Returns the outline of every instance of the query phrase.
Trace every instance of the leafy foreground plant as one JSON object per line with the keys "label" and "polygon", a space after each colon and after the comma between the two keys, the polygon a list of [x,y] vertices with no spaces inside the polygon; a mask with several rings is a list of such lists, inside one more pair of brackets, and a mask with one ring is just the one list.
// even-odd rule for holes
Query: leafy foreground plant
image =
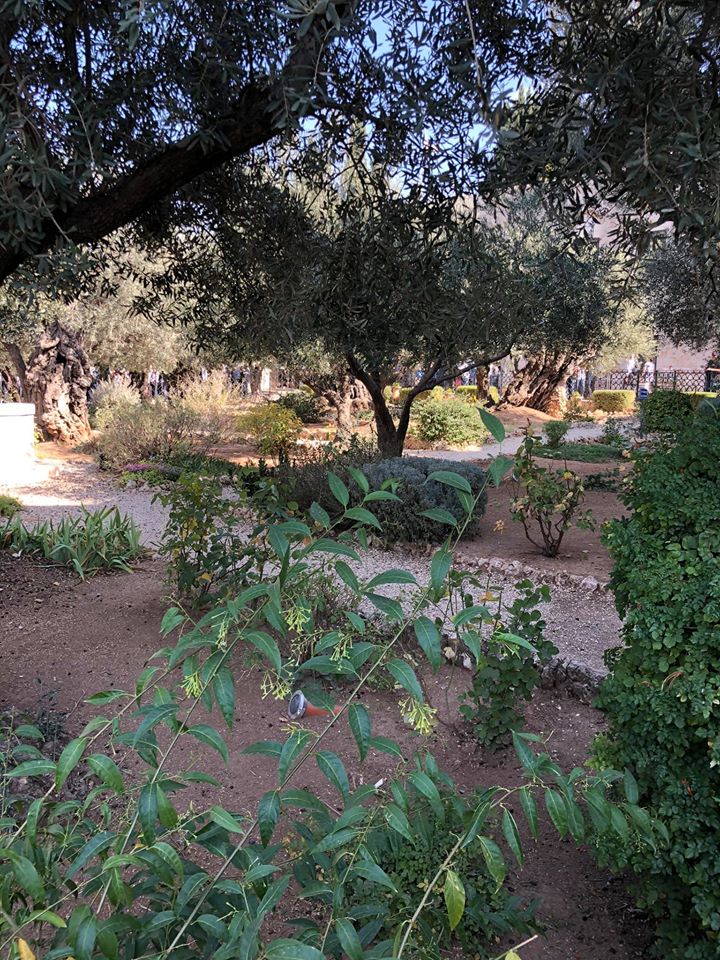
{"label": "leafy foreground plant", "polygon": [[595,743],[596,760],[602,765],[627,764],[637,778],[639,798],[669,825],[671,843],[661,850],[636,849],[631,840],[603,851],[617,865],[629,864],[637,875],[641,903],[659,919],[659,955],[666,960],[709,960],[718,956],[720,917],[720,880],[718,798],[720,667],[720,546],[717,535],[720,524],[717,465],[720,454],[720,423],[714,418],[691,420],[674,442],[636,453],[633,475],[624,484],[623,500],[631,515],[611,523],[606,540],[615,564],[611,581],[618,610],[624,621],[621,647],[606,656],[611,672],[601,689],[600,703],[609,721],[609,732]]}
{"label": "leafy foreground plant", "polygon": [[502,595],[498,599],[497,612],[488,613],[486,619],[491,623],[491,632],[477,653],[471,689],[461,697],[465,704],[459,708],[461,713],[473,726],[474,734],[480,744],[492,748],[508,741],[511,731],[519,729],[522,724],[522,716],[518,710],[521,700],[529,701],[540,680],[539,668],[558,653],[557,648],[544,637],[545,624],[537,607],[551,598],[548,586],[535,587],[528,579],[515,585],[519,596],[503,610]]}
{"label": "leafy foreground plant", "polygon": [[[196,715],[217,709],[229,729],[235,718],[234,671],[242,662],[262,663],[277,695],[284,696],[297,678],[327,664],[316,656],[301,664],[281,652],[314,605],[313,593],[297,598],[313,580],[316,562],[344,571],[358,560],[372,516],[366,506],[348,508],[340,522],[355,525],[331,540],[332,528],[316,510],[315,528],[294,518],[267,524],[266,538],[276,561],[262,579],[193,622],[179,608],[171,608],[163,618],[162,633],[181,632],[177,642],[158,651],[132,691],[108,690],[89,698],[96,706],[118,705],[113,715],[95,717],[55,762],[35,757],[6,772],[8,781],[37,776],[41,794],[29,804],[19,796],[1,825],[0,870],[0,946],[25,960],[38,951],[45,959],[172,960],[322,960],[344,956],[358,960],[437,957],[456,928],[496,930],[495,907],[520,924],[501,888],[507,871],[502,845],[521,863],[523,852],[513,808],[518,804],[533,836],[537,834],[540,796],[559,834],[583,843],[631,833],[639,844],[654,844],[660,829],[631,800],[610,804],[605,794],[621,775],[606,770],[599,778],[577,769],[566,776],[546,753],[534,754],[531,735],[513,735],[527,783],[514,788],[494,787],[464,803],[428,755],[406,769],[400,748],[393,740],[373,735],[371,715],[356,696],[374,675],[383,671],[406,691],[403,713],[426,722],[431,712],[414,669],[397,655],[401,637],[411,627],[432,666],[442,664],[440,632],[425,611],[442,599],[452,564],[449,542],[433,556],[431,583],[413,596],[408,616],[397,601],[377,592],[383,584],[412,584],[410,573],[386,570],[354,590],[380,613],[394,632],[382,645],[365,640],[368,618],[348,610],[346,629],[328,631],[321,652],[353,686],[320,733],[293,724],[285,741],[261,741],[246,751],[275,758],[278,772],[253,813],[177,802],[176,795],[196,783],[218,784],[204,772],[172,766],[181,743],[209,745],[227,761],[229,751],[219,730]],[[398,840],[416,846],[410,819],[422,809],[452,828],[425,863],[423,889],[411,889],[381,848]],[[384,790],[368,785],[352,789],[344,762],[324,744],[330,729],[348,721],[362,762],[375,749],[399,759],[398,778]],[[282,902],[283,918],[296,929],[295,937],[269,938],[265,921]],[[304,787],[309,763],[314,762],[334,794],[331,801]],[[86,784],[84,796],[69,797],[64,789],[71,773]],[[293,918],[289,896],[312,903],[312,914]],[[449,474],[441,479],[468,496],[468,514],[474,505],[463,478]],[[472,615],[456,621],[458,631],[474,630]],[[348,494],[337,479],[333,486],[342,501]],[[433,921],[442,912],[442,932]]]}
{"label": "leafy foreground plant", "polygon": [[119,509],[107,507],[92,512],[84,508],[79,516],[67,517],[58,522],[44,521],[30,526],[23,524],[17,516],[0,528],[0,547],[28,555],[41,557],[60,565],[69,566],[83,579],[105,569],[131,570],[131,563],[140,557],[143,551],[140,541],[140,531],[129,516],[120,514]]}
{"label": "leafy foreground plant", "polygon": [[[570,470],[552,471],[537,464],[534,458],[534,439],[528,434],[516,455],[514,471],[515,495],[512,505],[512,518],[522,522],[527,539],[540,548],[547,557],[557,557],[564,536],[571,526],[593,529],[594,523],[590,511],[578,515],[579,507],[584,497],[583,482],[579,475]],[[540,541],[536,540],[535,527],[539,533]]]}
{"label": "leafy foreground plant", "polygon": [[[179,596],[197,606],[222,597],[250,582],[256,582],[262,579],[267,552],[260,546],[255,550],[253,544],[260,544],[262,528],[255,528],[247,510],[250,498],[242,476],[238,480],[232,495],[224,493],[220,479],[199,474],[183,473],[169,489],[157,493],[153,499],[159,501],[168,511],[168,519],[160,545],[160,552],[167,560],[167,574]],[[280,510],[277,489],[271,477],[254,479],[253,506],[268,515]]]}

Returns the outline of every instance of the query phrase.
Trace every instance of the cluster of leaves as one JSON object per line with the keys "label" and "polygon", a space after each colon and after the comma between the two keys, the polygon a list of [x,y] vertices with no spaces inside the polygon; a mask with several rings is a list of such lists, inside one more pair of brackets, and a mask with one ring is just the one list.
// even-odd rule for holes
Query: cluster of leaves
{"label": "cluster of leaves", "polygon": [[679,391],[669,390],[653,390],[640,406],[640,422],[642,430],[649,432],[672,432],[682,428],[683,424],[693,413],[698,401],[690,394]]}
{"label": "cluster of leaves", "polygon": [[380,456],[376,444],[353,434],[347,442],[337,441],[315,447],[308,447],[298,451],[290,463],[279,464],[275,472],[278,484],[286,500],[296,502],[302,511],[306,511],[316,502],[334,519],[342,507],[328,487],[328,475],[332,472],[351,488],[355,490],[349,470],[352,466],[358,468],[378,460]]}
{"label": "cluster of leaves", "polygon": [[543,427],[543,431],[546,437],[546,444],[548,448],[557,449],[564,439],[570,427],[570,422],[563,420],[556,420],[545,423]]}
{"label": "cluster of leaves", "polygon": [[277,490],[271,477],[259,480],[250,494],[242,482],[228,495],[224,492],[219,479],[206,476],[199,472],[185,472],[167,489],[154,496],[168,510],[168,518],[160,545],[161,555],[166,559],[168,576],[178,594],[196,605],[201,605],[263,579],[267,553],[247,507],[250,496],[256,510],[271,511],[277,502]]}
{"label": "cluster of leaves", "polygon": [[464,446],[469,444],[482,442],[488,434],[474,406],[465,399],[451,394],[438,396],[433,395],[416,407],[413,419],[414,434],[421,440],[430,444],[445,443],[455,446]]}
{"label": "cluster of leaves", "polygon": [[611,524],[606,540],[615,564],[611,580],[618,610],[624,621],[622,646],[607,656],[611,672],[601,689],[600,701],[609,722],[609,733],[595,745],[600,764],[624,763],[635,773],[642,802],[667,823],[671,843],[662,851],[636,850],[630,842],[621,849],[638,878],[643,904],[657,917],[662,956],[672,960],[709,960],[717,955],[717,920],[719,908],[720,866],[718,862],[717,767],[720,760],[717,726],[719,660],[718,656],[720,552],[715,532],[720,521],[716,463],[720,452],[720,426],[715,418],[692,419],[676,440],[636,453],[634,470],[622,496],[630,515]]}
{"label": "cluster of leaves", "polygon": [[[396,830],[387,830],[387,819],[377,818],[369,823],[365,844],[373,860],[388,879],[378,890],[379,874],[369,878],[358,877],[348,892],[347,900],[350,914],[364,910],[372,899],[379,903],[374,912],[384,934],[392,937],[406,917],[412,914],[428,882],[471,820],[483,796],[476,792],[466,798],[460,795],[450,777],[439,769],[431,754],[415,760],[415,769],[408,774],[406,784],[394,783],[391,790]],[[536,902],[524,906],[519,897],[511,895],[503,884],[502,860],[496,845],[488,839],[485,846],[471,842],[459,849],[444,877],[442,888],[438,885],[427,900],[417,921],[416,941],[424,959],[438,957],[451,946],[453,935],[470,955],[478,955],[478,949],[502,936],[531,933]],[[508,812],[504,824],[514,840],[512,812]],[[329,891],[334,876],[322,878]],[[313,832],[313,841],[321,838],[318,824]]]}
{"label": "cluster of leaves", "polygon": [[[515,494],[512,504],[512,518],[522,522],[527,539],[540,548],[547,557],[557,557],[564,536],[570,527],[592,528],[594,524],[590,512],[577,514],[584,497],[584,486],[580,476],[569,469],[552,471],[537,464],[534,457],[535,440],[529,434],[517,452],[513,476],[515,487]],[[536,539],[535,527],[539,531],[541,542]]]}
{"label": "cluster of leaves", "polygon": [[[156,653],[132,690],[106,690],[88,700],[112,714],[95,716],[55,761],[35,756],[6,771],[6,782],[38,777],[42,793],[30,803],[22,797],[11,798],[2,826],[0,873],[2,946],[27,957],[36,950],[51,960],[74,956],[82,960],[153,957],[300,960],[435,957],[468,912],[466,935],[490,922],[484,893],[491,888],[502,906],[507,851],[522,864],[523,848],[513,809],[517,798],[532,836],[537,836],[539,794],[558,833],[581,843],[622,834],[653,845],[661,830],[634,802],[610,803],[607,792],[621,774],[588,775],[578,768],[567,776],[546,753],[534,753],[529,735],[513,735],[524,773],[522,787],[491,787],[464,803],[428,756],[400,774],[385,791],[369,785],[352,788],[344,762],[324,742],[330,729],[347,719],[362,761],[376,749],[404,759],[398,743],[373,733],[371,715],[356,696],[373,675],[384,672],[408,695],[400,708],[406,716],[429,718],[432,712],[413,667],[398,655],[401,638],[411,628],[432,668],[442,667],[441,633],[428,614],[447,594],[453,560],[449,541],[432,556],[430,583],[413,595],[408,609],[379,590],[385,585],[418,585],[407,571],[389,569],[365,581],[353,572],[375,519],[367,507],[393,497],[366,494],[363,506],[349,507],[349,490],[336,476],[330,483],[344,510],[336,528],[317,504],[311,511],[312,525],[290,517],[266,523],[263,537],[273,558],[261,578],[222,601],[195,623],[177,606],[167,611],[160,630],[179,637]],[[299,677],[320,671],[350,680],[352,688],[321,731],[294,724],[283,741],[260,741],[246,751],[275,759],[278,772],[253,813],[181,801],[182,791],[198,783],[220,786],[207,772],[170,766],[185,745],[202,744],[228,760],[228,748],[217,726],[204,720],[216,708],[230,730],[235,724],[235,671],[242,662],[264,668],[274,694],[285,697]],[[387,622],[391,634],[379,644],[366,640],[367,616],[348,609],[343,630],[329,630],[302,664],[282,653],[314,608],[317,565],[330,570]],[[421,889],[404,888],[401,869],[393,880],[389,836],[416,847],[410,818],[419,803],[449,830],[427,861]],[[312,914],[292,920],[296,935],[279,939],[268,934],[266,921],[272,910],[290,895],[310,902]],[[298,779],[312,761],[335,794],[331,804]],[[467,611],[452,624],[470,649],[477,626],[474,611]],[[466,492],[463,478],[438,472],[430,478]],[[62,793],[71,775],[84,786],[72,800]],[[440,888],[447,918],[437,921]],[[463,524],[452,523],[455,538]]]}
{"label": "cluster of leaves", "polygon": [[22,504],[18,499],[9,495],[0,494],[0,518],[6,518],[11,519],[22,510]]}
{"label": "cluster of leaves", "polygon": [[[487,472],[475,465],[422,457],[399,457],[386,459],[363,466],[362,471],[372,491],[382,491],[392,489],[396,497],[376,504],[375,511],[380,522],[382,539],[386,542],[436,543],[444,540],[446,525],[458,523],[467,513],[471,500],[475,504],[463,532],[469,536],[476,531],[487,504]],[[460,478],[454,485],[434,479],[434,475],[444,476],[451,473]]]}
{"label": "cluster of leaves", "polygon": [[102,570],[131,570],[131,564],[144,553],[140,541],[140,531],[129,516],[121,515],[117,508],[107,507],[93,511],[83,508],[79,516],[69,516],[56,523],[50,520],[30,525],[23,524],[17,515],[0,527],[0,546],[27,555],[40,557],[61,565],[70,566],[82,580]]}
{"label": "cluster of leaves", "polygon": [[478,635],[480,645],[470,690],[462,696],[464,703],[460,709],[463,716],[472,724],[475,737],[483,746],[494,748],[506,742],[511,731],[519,729],[524,721],[518,708],[521,700],[530,700],[540,680],[539,668],[557,654],[557,649],[544,635],[545,625],[537,606],[549,600],[550,595],[548,586],[535,587],[528,579],[516,584],[517,597],[504,607],[501,598],[496,611],[483,610],[477,619],[484,619],[489,626],[489,634],[485,637]]}
{"label": "cluster of leaves", "polygon": [[634,390],[612,389],[606,390],[595,390],[591,397],[592,404],[595,409],[608,413],[619,413],[628,412],[634,409],[636,401]]}
{"label": "cluster of leaves", "polygon": [[295,446],[302,430],[302,420],[291,408],[275,403],[268,403],[256,407],[246,412],[238,419],[237,426],[241,435],[250,439],[262,455],[275,457],[281,462],[287,462],[290,452]]}
{"label": "cluster of leaves", "polygon": [[305,424],[317,423],[321,418],[321,412],[320,405],[317,398],[311,394],[301,390],[297,390],[288,393],[282,396],[275,402],[280,406],[290,410]]}
{"label": "cluster of leaves", "polygon": [[619,450],[625,449],[628,445],[628,438],[616,420],[608,419],[603,428],[599,441],[603,444],[615,447]]}

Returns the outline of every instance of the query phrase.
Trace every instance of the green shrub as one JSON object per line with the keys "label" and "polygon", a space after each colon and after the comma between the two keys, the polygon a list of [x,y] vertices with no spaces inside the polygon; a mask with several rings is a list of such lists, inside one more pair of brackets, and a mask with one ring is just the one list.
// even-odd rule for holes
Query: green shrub
{"label": "green shrub", "polygon": [[619,459],[622,455],[622,451],[618,446],[597,442],[572,442],[561,443],[556,449],[545,445],[535,445],[534,452],[535,456],[546,459],[563,460],[574,460],[580,462],[596,463]]}
{"label": "green shrub", "polygon": [[578,514],[578,510],[584,498],[584,487],[579,475],[567,469],[554,471],[538,465],[534,458],[535,443],[529,435],[517,452],[513,476],[515,487],[515,494],[512,504],[512,519],[522,522],[527,540],[541,548],[545,556],[556,557],[565,534],[571,526],[591,528],[593,523],[590,513]]}
{"label": "green shrub", "polygon": [[601,443],[621,450],[628,444],[625,436],[618,425],[618,422],[614,420],[608,420],[604,426],[600,438]]}
{"label": "green shrub", "polygon": [[548,421],[543,427],[543,431],[547,439],[546,446],[555,450],[564,439],[568,431],[570,426],[568,422],[560,420]]}
{"label": "green shrub", "polygon": [[194,409],[181,400],[173,398],[169,400],[159,400],[134,406],[117,406],[111,420],[101,432],[96,442],[96,451],[101,467],[117,470],[130,463],[140,463],[152,460],[168,463],[173,457],[205,452],[224,439],[224,428],[212,411],[206,413],[199,409]]}
{"label": "green shrub", "polygon": [[633,390],[618,390],[598,390],[594,391],[591,398],[594,408],[608,413],[621,412],[628,412],[634,409],[636,400],[635,393]]}
{"label": "green shrub", "polygon": [[[623,498],[630,515],[612,522],[605,540],[615,564],[611,581],[617,607],[623,621],[622,645],[605,655],[611,671],[601,689],[600,702],[609,723],[608,734],[596,744],[597,759],[603,766],[618,763],[634,772],[640,801],[667,824],[671,843],[655,851],[635,849],[630,843],[622,850],[638,878],[642,904],[659,920],[660,954],[666,960],[710,960],[717,957],[720,920],[720,822],[718,811],[720,664],[720,502],[717,465],[720,459],[720,422],[711,418],[690,420],[674,443],[638,453]],[[615,859],[624,862],[616,848]]]}
{"label": "green shrub", "polygon": [[462,385],[453,389],[452,393],[466,402],[474,405],[478,402],[477,385]]}
{"label": "green shrub", "polygon": [[415,433],[419,439],[430,444],[445,443],[457,446],[479,443],[485,439],[488,434],[479,416],[476,408],[465,401],[452,396],[448,397],[433,395],[414,410],[414,425]]}
{"label": "green shrub", "polygon": [[49,560],[54,563],[70,567],[83,579],[105,569],[130,571],[130,564],[144,553],[140,541],[140,531],[130,517],[120,514],[118,509],[110,507],[92,511],[83,508],[81,515],[67,517],[58,522],[46,521],[26,526],[16,517],[0,529],[0,545],[16,552]]}
{"label": "green shrub", "polygon": [[300,419],[302,423],[317,423],[321,418],[321,413],[320,406],[317,399],[314,395],[310,395],[303,391],[293,391],[282,396],[275,402],[280,406],[293,412]]}
{"label": "green shrub", "polygon": [[11,519],[22,510],[22,505],[20,501],[14,497],[7,495],[0,494],[0,518],[6,518]]}
{"label": "green shrub", "polygon": [[340,514],[340,506],[328,486],[328,473],[333,472],[348,485],[351,481],[349,468],[360,468],[365,464],[381,458],[375,442],[353,435],[348,442],[336,442],[298,449],[291,462],[280,463],[275,470],[276,480],[286,502],[294,501],[302,511],[307,512],[313,502],[317,502],[332,518]]}
{"label": "green shrub", "polygon": [[301,432],[302,424],[298,416],[291,410],[274,403],[268,403],[256,407],[241,416],[238,421],[238,428],[241,435],[252,441],[255,446],[262,455],[277,457],[280,462],[287,461],[290,450],[294,448]]}
{"label": "green shrub", "polygon": [[[478,794],[462,797],[451,779],[439,770],[429,756],[418,770],[436,786],[440,798],[434,809],[423,796],[414,790],[407,791],[406,808],[401,812],[411,824],[411,837],[390,831],[381,822],[367,834],[367,848],[372,858],[390,879],[393,888],[384,900],[383,932],[390,937],[417,908],[428,882],[462,833],[480,799]],[[467,956],[478,956],[480,947],[511,931],[526,935],[534,930],[533,917],[538,901],[525,906],[491,875],[484,860],[471,845],[462,850],[453,865],[453,871],[462,876],[466,900],[462,918],[455,931],[451,929],[443,891],[440,887],[426,905],[415,940],[418,957],[440,957],[440,950],[450,950],[456,937]],[[371,881],[360,879],[354,883],[349,898],[350,910],[373,898],[376,889]]]}
{"label": "green shrub", "polygon": [[430,510],[444,510],[457,520],[463,519],[465,514],[458,490],[427,477],[435,471],[453,471],[469,483],[473,496],[483,493],[465,532],[468,536],[476,533],[487,503],[486,474],[480,467],[471,464],[421,457],[401,457],[380,460],[376,463],[364,465],[362,469],[370,485],[371,491],[380,491],[395,486],[391,481],[397,481],[396,492],[400,501],[379,501],[373,504],[373,511],[382,525],[382,535],[389,544],[402,541],[421,543],[440,542],[446,538],[449,529],[446,525],[421,514]]}
{"label": "green shrub", "polygon": [[[529,701],[540,680],[539,665],[545,664],[559,651],[544,635],[545,624],[538,609],[539,604],[549,602],[550,592],[547,586],[536,587],[527,579],[516,584],[517,598],[503,610],[501,606],[487,617],[492,630],[479,655],[470,690],[461,696],[463,703],[459,711],[473,726],[474,735],[481,745],[492,749],[508,741],[512,731],[522,728],[523,717],[519,710],[521,700]],[[529,647],[519,645],[513,640],[517,636],[528,642]]]}
{"label": "green shrub", "polygon": [[646,399],[640,403],[640,421],[642,429],[647,432],[671,432],[681,427],[683,422],[691,417],[697,404],[693,400],[691,395],[678,391],[666,390],[653,390]]}
{"label": "green shrub", "polygon": [[248,522],[242,511],[247,504],[246,497],[226,497],[216,479],[185,473],[165,492],[158,493],[155,497],[168,511],[168,518],[160,545],[160,552],[167,560],[167,574],[178,594],[197,605],[225,596],[231,590],[236,590],[262,573],[262,550],[249,547]]}
{"label": "green shrub", "polygon": [[107,429],[118,410],[137,407],[141,402],[141,396],[137,389],[122,381],[110,381],[101,381],[93,391],[89,404],[89,408],[92,425],[98,429]]}

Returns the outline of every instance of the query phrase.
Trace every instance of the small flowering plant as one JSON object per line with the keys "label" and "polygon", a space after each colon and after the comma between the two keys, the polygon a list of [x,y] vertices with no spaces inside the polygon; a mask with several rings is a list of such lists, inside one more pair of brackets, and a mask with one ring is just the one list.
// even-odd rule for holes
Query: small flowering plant
{"label": "small flowering plant", "polygon": [[540,548],[545,556],[554,557],[558,555],[563,538],[570,527],[594,529],[595,523],[590,511],[579,512],[585,493],[582,478],[576,473],[566,468],[562,470],[552,470],[539,465],[533,456],[534,439],[528,430],[524,441],[517,453],[513,475],[515,494],[512,504],[512,518],[522,523],[528,540]]}

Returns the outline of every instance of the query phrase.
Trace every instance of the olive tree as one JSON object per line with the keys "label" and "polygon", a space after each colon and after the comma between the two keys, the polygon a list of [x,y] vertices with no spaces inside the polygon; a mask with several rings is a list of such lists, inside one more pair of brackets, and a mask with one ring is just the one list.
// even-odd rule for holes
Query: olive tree
{"label": "olive tree", "polygon": [[[192,323],[201,344],[223,342],[231,352],[270,351],[281,358],[320,343],[326,355],[335,359],[336,377],[348,372],[366,388],[372,401],[380,450],[390,457],[402,452],[413,402],[422,393],[453,379],[462,372],[505,356],[534,311],[530,280],[502,226],[480,217],[466,203],[449,210],[399,187],[380,170],[365,167],[360,175],[374,182],[361,190],[348,187],[344,168],[338,172],[333,186],[313,190],[308,183],[258,186],[237,170],[234,190],[223,188],[224,214],[208,243],[189,246],[185,237],[178,236],[174,268],[162,275],[162,296],[174,296],[180,318]],[[396,380],[399,358],[424,372],[405,400],[396,422],[389,409],[383,389]],[[152,303],[146,298],[141,308],[152,312]],[[245,204],[252,204],[251,218]]]}

